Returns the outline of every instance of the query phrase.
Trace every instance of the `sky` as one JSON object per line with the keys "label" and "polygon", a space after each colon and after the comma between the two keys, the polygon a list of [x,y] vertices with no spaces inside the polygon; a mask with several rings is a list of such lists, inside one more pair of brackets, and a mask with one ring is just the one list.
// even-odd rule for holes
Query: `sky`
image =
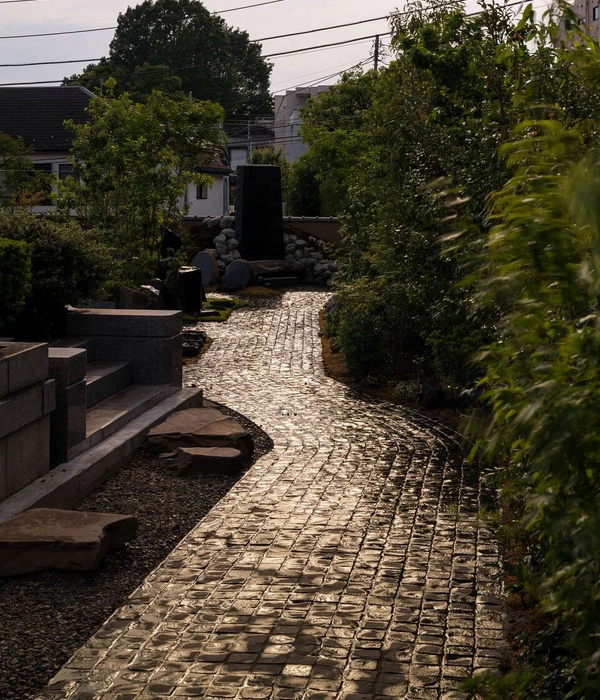
{"label": "sky", "polygon": [[[247,31],[252,40],[274,35],[339,24],[388,15],[398,7],[397,0],[317,0],[284,0],[279,3],[223,14],[229,25]],[[116,25],[118,14],[126,11],[131,3],[124,0],[37,0],[30,2],[0,3],[0,36],[92,28]],[[337,80],[332,74],[368,60],[372,55],[374,40],[368,39],[363,42],[272,59],[271,90],[276,94],[297,86],[309,84],[331,84]],[[90,59],[106,56],[113,30],[75,35],[14,39],[0,39],[0,64]],[[385,56],[385,47],[389,41],[389,24],[385,19],[377,22],[301,36],[263,42],[263,55],[381,33],[384,47],[384,63],[388,60]],[[0,68],[0,84],[31,81],[57,80],[82,70],[86,63],[75,64]],[[204,4],[211,12],[254,3],[260,0],[205,0]],[[476,9],[475,0],[467,0],[467,11]],[[372,60],[365,67],[372,66]]]}

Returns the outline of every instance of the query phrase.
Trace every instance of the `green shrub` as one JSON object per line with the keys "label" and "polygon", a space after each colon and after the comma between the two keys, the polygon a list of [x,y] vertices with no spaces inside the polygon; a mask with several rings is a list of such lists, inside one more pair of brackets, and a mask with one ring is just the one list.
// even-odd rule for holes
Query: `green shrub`
{"label": "green shrub", "polygon": [[28,291],[31,277],[31,254],[29,245],[21,241],[15,241],[0,237],[0,328],[6,328],[15,315],[23,305]]}
{"label": "green shrub", "polygon": [[26,297],[24,307],[17,316],[15,333],[22,339],[51,339],[62,332],[66,305],[84,305],[96,299],[102,285],[108,278],[112,265],[112,255],[95,230],[83,230],[76,221],[57,222],[20,211],[9,211],[0,209],[0,236],[28,244],[31,252],[31,285]]}

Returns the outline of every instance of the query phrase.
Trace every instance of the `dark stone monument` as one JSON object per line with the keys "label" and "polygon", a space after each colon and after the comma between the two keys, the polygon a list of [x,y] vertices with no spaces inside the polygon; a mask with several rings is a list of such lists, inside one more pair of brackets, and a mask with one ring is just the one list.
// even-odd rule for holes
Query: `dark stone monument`
{"label": "dark stone monument", "polygon": [[200,311],[202,307],[203,296],[202,273],[200,269],[193,267],[183,267],[178,270],[178,280],[179,294],[181,301],[183,312],[190,313],[196,313]]}
{"label": "dark stone monument", "polygon": [[166,258],[171,254],[176,253],[182,248],[183,243],[180,237],[167,227],[163,227],[163,235],[160,248],[160,258]]}
{"label": "dark stone monument", "polygon": [[285,255],[283,235],[283,217],[280,167],[273,165],[245,165],[237,167],[235,227],[239,237],[241,257],[248,260],[283,260]]}

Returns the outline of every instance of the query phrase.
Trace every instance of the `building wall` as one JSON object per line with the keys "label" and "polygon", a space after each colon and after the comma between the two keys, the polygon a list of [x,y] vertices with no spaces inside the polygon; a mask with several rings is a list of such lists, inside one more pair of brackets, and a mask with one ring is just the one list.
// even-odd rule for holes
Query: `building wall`
{"label": "building wall", "polygon": [[[579,17],[579,24],[586,29],[589,34],[598,41],[600,41],[600,0],[576,0],[571,6],[576,15]],[[561,38],[564,38],[564,24],[561,22]]]}
{"label": "building wall", "polygon": [[296,162],[300,156],[307,152],[308,146],[301,141],[299,130],[302,122],[301,109],[306,106],[307,100],[328,90],[331,86],[323,85],[289,90],[283,95],[275,95],[275,147],[281,149],[287,162],[292,163]]}
{"label": "building wall", "polygon": [[180,207],[182,210],[187,203],[188,209],[186,214],[186,218],[213,216],[221,216],[228,213],[229,209],[229,176],[218,174],[212,174],[213,184],[209,187],[203,189],[204,198],[198,198],[198,194],[196,185],[192,183],[188,186],[185,198],[180,201]]}

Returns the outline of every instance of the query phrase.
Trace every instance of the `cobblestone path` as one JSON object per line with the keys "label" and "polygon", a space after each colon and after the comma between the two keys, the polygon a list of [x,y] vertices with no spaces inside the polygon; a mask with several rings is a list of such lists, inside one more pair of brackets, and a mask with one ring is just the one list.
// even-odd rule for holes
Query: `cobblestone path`
{"label": "cobblestone path", "polygon": [[70,661],[39,698],[107,698],[123,700],[171,697],[381,700],[385,698],[437,699],[456,697],[452,690],[474,671],[496,667],[501,648],[502,627],[496,575],[498,554],[493,536],[475,521],[481,502],[478,474],[463,462],[454,434],[435,422],[403,408],[359,396],[323,375],[317,315],[328,294],[296,290],[279,298],[253,302],[252,307],[236,312],[226,324],[210,324],[213,346],[198,365],[187,368],[186,381],[205,387],[207,398],[224,403],[258,423],[274,440],[275,450],[263,457]]}

